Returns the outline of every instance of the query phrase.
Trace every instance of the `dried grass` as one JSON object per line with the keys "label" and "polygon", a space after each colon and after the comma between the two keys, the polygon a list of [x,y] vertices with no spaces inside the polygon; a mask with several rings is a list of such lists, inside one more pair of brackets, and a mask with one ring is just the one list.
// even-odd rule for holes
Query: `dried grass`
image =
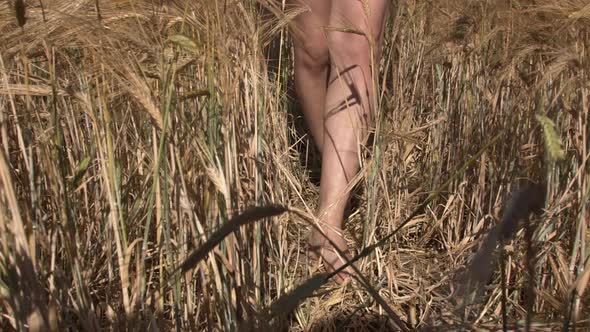
{"label": "dried grass", "polygon": [[[589,5],[584,1],[401,1],[393,5],[379,66],[379,129],[363,170],[347,226],[351,247],[362,253],[357,266],[366,278],[358,284],[337,288],[306,259],[305,242],[318,191],[303,160],[312,165],[317,156],[307,136],[302,137],[301,118],[292,94],[291,51],[287,25],[300,10],[269,1],[169,1],[159,4],[150,1],[94,0],[0,1],[0,328],[24,330],[244,330],[272,328],[294,331],[395,330],[406,324],[411,328],[440,330],[505,329],[554,330],[589,326],[590,232],[588,221],[589,177]],[[457,288],[489,231],[501,221],[509,195],[529,181],[544,186],[544,212],[515,228],[513,238],[491,247],[495,268],[478,290],[459,298]],[[253,206],[261,206],[263,223],[231,219]],[[288,205],[291,212],[276,216],[271,204]]]}

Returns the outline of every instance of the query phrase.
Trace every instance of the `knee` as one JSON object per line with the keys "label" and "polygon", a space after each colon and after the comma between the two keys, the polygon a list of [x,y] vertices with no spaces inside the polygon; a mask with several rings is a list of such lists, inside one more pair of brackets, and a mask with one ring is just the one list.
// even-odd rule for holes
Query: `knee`
{"label": "knee", "polygon": [[295,47],[295,59],[296,65],[304,67],[311,70],[323,70],[327,69],[330,63],[330,58],[329,53],[328,46],[326,41],[318,41],[316,42],[307,42],[302,44]]}
{"label": "knee", "polygon": [[371,48],[368,40],[365,36],[346,32],[332,32],[328,38],[330,50],[337,62],[348,64],[355,64],[359,65],[367,62],[370,60]]}

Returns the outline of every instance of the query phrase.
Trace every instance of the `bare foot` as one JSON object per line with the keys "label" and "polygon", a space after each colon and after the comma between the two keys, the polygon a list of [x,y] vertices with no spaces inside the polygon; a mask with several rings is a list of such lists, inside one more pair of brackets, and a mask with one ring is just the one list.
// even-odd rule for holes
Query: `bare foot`
{"label": "bare foot", "polygon": [[[347,259],[350,259],[346,242],[342,235],[342,230],[333,226],[327,226],[322,228],[323,234],[316,230],[313,230],[308,243],[310,254],[317,258],[321,257],[327,272],[333,272],[345,264]],[[340,284],[350,281],[353,271],[351,267],[348,267],[333,277]],[[345,254],[346,258],[340,256],[328,240],[327,237],[331,240],[341,252]]]}

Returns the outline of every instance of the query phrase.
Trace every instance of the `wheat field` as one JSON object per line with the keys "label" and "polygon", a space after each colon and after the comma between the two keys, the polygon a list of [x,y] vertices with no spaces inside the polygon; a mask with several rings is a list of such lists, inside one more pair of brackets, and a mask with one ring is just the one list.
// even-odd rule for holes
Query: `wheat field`
{"label": "wheat field", "polygon": [[590,3],[581,0],[443,1],[400,0],[392,2],[379,64],[377,121],[372,142],[367,148],[346,221],[346,235],[362,278],[341,288],[306,254],[305,243],[314,222],[318,188],[319,156],[307,133],[293,88],[290,22],[303,10],[277,0],[26,0],[0,1],[0,329],[31,331],[125,330],[134,331],[337,331],[590,330],[590,155],[589,126],[590,82]]}

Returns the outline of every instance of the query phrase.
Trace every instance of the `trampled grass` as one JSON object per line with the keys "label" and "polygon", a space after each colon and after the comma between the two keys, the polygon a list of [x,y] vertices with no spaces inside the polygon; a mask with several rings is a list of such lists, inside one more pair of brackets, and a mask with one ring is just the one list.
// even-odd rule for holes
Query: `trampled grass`
{"label": "trampled grass", "polygon": [[319,157],[306,134],[293,92],[289,21],[302,10],[277,1],[254,0],[238,1],[47,0],[25,1],[0,1],[0,329],[5,330],[207,330],[372,331],[408,329],[442,330],[505,329],[551,330],[588,329],[590,325],[589,125],[590,7],[586,1],[401,1],[392,3],[378,74],[378,128],[357,182],[346,228],[363,280],[340,288],[307,257],[305,243],[312,224],[319,187],[314,179]]}

